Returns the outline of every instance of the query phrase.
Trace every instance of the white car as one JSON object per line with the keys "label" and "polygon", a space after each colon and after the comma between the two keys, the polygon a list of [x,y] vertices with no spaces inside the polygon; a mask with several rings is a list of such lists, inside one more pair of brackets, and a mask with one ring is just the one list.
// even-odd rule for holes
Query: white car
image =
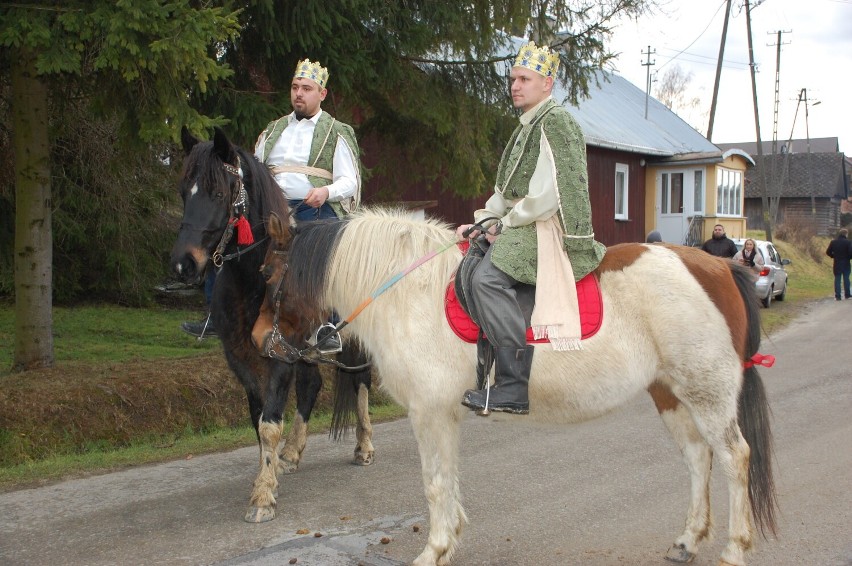
{"label": "white car", "polygon": [[[791,259],[782,259],[774,245],[767,241],[754,239],[757,249],[762,256],[765,264],[759,273],[755,286],[757,294],[763,305],[768,309],[773,299],[781,301],[785,299],[788,287],[788,275],[784,266],[791,264]],[[732,239],[739,250],[742,250],[746,238]]]}

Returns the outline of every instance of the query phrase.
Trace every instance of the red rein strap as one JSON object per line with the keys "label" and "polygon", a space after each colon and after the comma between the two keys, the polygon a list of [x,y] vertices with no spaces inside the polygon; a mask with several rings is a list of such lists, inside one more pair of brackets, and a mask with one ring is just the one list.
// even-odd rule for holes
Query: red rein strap
{"label": "red rein strap", "polygon": [[775,356],[771,355],[764,355],[759,353],[755,353],[749,360],[743,362],[743,368],[749,368],[758,365],[765,367],[772,367],[775,362]]}

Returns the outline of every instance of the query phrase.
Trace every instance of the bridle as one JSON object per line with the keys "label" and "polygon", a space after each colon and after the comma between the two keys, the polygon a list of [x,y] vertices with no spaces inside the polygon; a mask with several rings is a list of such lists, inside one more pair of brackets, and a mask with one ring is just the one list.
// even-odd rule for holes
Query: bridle
{"label": "bridle", "polygon": [[224,255],[224,249],[233,237],[234,227],[239,217],[245,215],[248,207],[248,196],[243,183],[243,175],[239,155],[236,155],[236,166],[226,162],[222,165],[226,172],[236,177],[237,181],[236,197],[231,205],[229,213],[229,219],[221,238],[212,256],[212,260],[215,267],[219,268],[227,261],[237,258],[265,242],[269,238],[267,236],[231,254]]}
{"label": "bridle", "polygon": [[[320,352],[319,348],[328,337],[322,339],[304,349],[300,349],[287,342],[279,327],[280,317],[280,310],[285,278],[289,265],[286,260],[281,269],[282,273],[273,295],[274,311],[272,330],[263,347],[263,355],[289,364],[293,364],[299,361],[315,364],[323,363],[333,365],[343,371],[350,372],[359,372],[372,366],[369,362],[356,366],[348,366],[325,356]],[[286,256],[287,252],[273,249],[272,254]],[[276,350],[278,346],[284,351],[283,355]],[[343,328],[345,323],[337,329]]]}

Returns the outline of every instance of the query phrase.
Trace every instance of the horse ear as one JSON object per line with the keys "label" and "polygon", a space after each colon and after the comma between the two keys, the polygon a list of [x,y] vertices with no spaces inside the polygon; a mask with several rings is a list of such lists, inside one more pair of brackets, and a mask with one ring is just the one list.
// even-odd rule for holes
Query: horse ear
{"label": "horse ear", "polygon": [[193,136],[185,125],[181,130],[181,140],[184,151],[187,156],[198,142],[199,144],[199,139]]}
{"label": "horse ear", "polygon": [[219,155],[223,162],[233,164],[236,153],[231,143],[221,129],[215,126],[213,139],[214,145],[214,151]]}
{"label": "horse ear", "polygon": [[286,247],[292,235],[277,213],[272,212],[269,217],[267,230],[271,238],[276,245],[281,248]]}

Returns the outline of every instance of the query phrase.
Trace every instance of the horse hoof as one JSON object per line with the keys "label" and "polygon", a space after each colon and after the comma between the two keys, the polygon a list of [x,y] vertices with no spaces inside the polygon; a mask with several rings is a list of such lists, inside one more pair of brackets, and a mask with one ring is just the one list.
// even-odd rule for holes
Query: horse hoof
{"label": "horse hoof", "polygon": [[666,560],[677,563],[691,563],[694,559],[696,555],[694,553],[687,551],[684,545],[673,545],[666,554]]}
{"label": "horse hoof", "polygon": [[374,453],[372,452],[366,453],[356,452],[354,458],[352,462],[353,465],[364,466],[368,466],[373,463]]}
{"label": "horse hoof", "polygon": [[279,458],[279,469],[281,473],[286,474],[292,474],[297,472],[299,463],[283,458]]}
{"label": "horse hoof", "polygon": [[270,521],[275,518],[275,509],[272,507],[266,507],[262,508],[256,507],[250,507],[245,516],[244,521],[251,523],[262,523]]}

